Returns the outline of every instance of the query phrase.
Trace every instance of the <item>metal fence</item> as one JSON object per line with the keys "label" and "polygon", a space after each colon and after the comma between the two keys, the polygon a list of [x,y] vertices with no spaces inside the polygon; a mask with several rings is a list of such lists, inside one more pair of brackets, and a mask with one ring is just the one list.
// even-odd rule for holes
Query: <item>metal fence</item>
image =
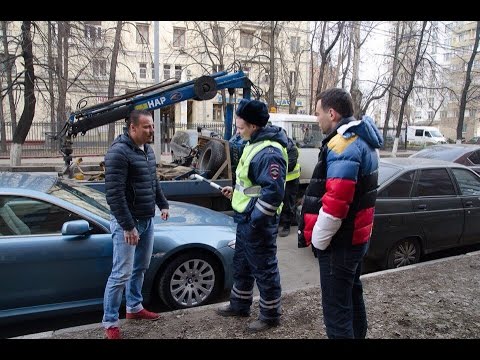
{"label": "metal fence", "polygon": [[[50,123],[32,123],[32,124],[22,149],[22,157],[49,157],[61,155],[60,150],[61,141],[53,138]],[[108,124],[100,127],[90,130],[84,135],[79,134],[73,141],[73,156],[104,155],[109,147],[108,136]],[[162,124],[161,132],[162,136],[161,142],[162,146],[162,152],[166,153],[170,153],[170,142],[175,132],[179,130],[196,129],[200,128],[211,131],[218,134],[223,137],[226,126],[222,122],[208,123],[173,124],[167,122],[167,124]],[[5,140],[0,143],[0,157],[9,157],[12,140],[12,127],[11,123],[5,123]],[[124,128],[124,123],[115,123],[115,137],[122,133]]]}

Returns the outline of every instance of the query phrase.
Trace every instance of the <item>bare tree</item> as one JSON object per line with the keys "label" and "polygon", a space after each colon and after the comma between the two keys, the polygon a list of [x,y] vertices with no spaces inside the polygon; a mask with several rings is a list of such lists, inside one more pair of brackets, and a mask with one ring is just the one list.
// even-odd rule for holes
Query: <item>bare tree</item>
{"label": "bare tree", "polygon": [[[16,106],[14,98],[14,92],[12,91],[14,87],[14,82],[12,78],[12,70],[15,63],[16,57],[9,54],[9,43],[7,37],[7,21],[1,21],[2,33],[5,35],[2,37],[3,49],[3,62],[6,70],[6,74],[7,86],[6,93],[8,93],[9,106],[10,112],[10,117],[12,125],[12,132],[15,131],[17,125]],[[3,93],[3,86],[2,91]]]}
{"label": "bare tree", "polygon": [[23,21],[21,26],[22,32],[22,57],[23,55],[25,69],[24,74],[24,108],[17,127],[13,135],[12,146],[10,153],[10,166],[17,166],[21,164],[22,146],[27,136],[34,117],[35,111],[36,100],[34,88],[35,76],[33,61],[33,55],[31,29],[31,21]]}
{"label": "bare tree", "polygon": [[[111,57],[108,87],[108,95],[107,93],[108,99],[114,98],[114,94],[116,79],[116,73],[121,36],[123,25],[123,21],[117,21],[114,40],[112,52]],[[115,134],[115,123],[110,123],[108,127],[108,140],[107,140],[109,144],[113,142]]]}
{"label": "bare tree", "polygon": [[[4,113],[3,106],[3,101],[4,97],[0,95],[0,151],[2,152],[6,152],[7,148],[6,143],[6,129]],[[3,74],[4,73],[0,72],[0,90],[3,86]]]}
{"label": "bare tree", "polygon": [[[324,79],[326,68],[330,61],[331,57],[331,53],[341,34],[342,34],[345,23],[344,21],[338,22],[334,25],[332,29],[329,28],[329,22],[327,21],[321,24],[319,29],[320,35],[316,36],[318,38],[319,43],[318,47],[321,61],[318,82],[317,81],[316,99],[324,89]],[[329,35],[331,31],[334,35],[334,39],[329,43]],[[312,105],[313,108],[313,102]]]}
{"label": "bare tree", "polygon": [[475,41],[470,58],[467,64],[467,68],[465,76],[465,80],[460,99],[459,114],[457,128],[457,137],[456,142],[461,143],[462,138],[462,134],[465,112],[467,101],[467,97],[472,80],[472,76],[471,76],[473,64],[478,51],[478,47],[480,36],[480,21],[477,21],[476,32],[475,37]]}
{"label": "bare tree", "polygon": [[396,86],[397,76],[400,68],[400,64],[403,63],[403,58],[406,53],[403,53],[403,57],[401,59],[399,56],[400,45],[404,37],[405,27],[405,23],[398,21],[395,26],[395,33],[393,53],[392,60],[392,70],[389,87],[389,92],[386,111],[385,120],[383,126],[383,138],[387,140],[387,135],[390,117],[392,112],[392,106],[394,97],[399,97],[398,93],[395,92]]}
{"label": "bare tree", "polygon": [[[419,65],[427,48],[425,45],[424,40],[425,30],[428,22],[423,20],[421,30],[416,41],[417,48],[416,48],[414,60],[413,61],[408,68],[404,65],[403,68],[406,74],[407,83],[402,95],[400,108],[394,143],[392,151],[392,156],[396,156],[398,145],[399,138],[402,128],[403,118],[407,104],[408,99],[413,87],[415,79],[416,72]],[[412,32],[408,34],[409,38],[414,38],[415,34]]]}

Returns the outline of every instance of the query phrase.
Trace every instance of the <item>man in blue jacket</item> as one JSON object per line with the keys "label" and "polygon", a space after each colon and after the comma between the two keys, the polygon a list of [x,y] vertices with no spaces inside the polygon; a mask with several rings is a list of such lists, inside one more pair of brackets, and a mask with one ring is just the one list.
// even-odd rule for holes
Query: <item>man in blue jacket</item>
{"label": "man in blue jacket", "polygon": [[370,117],[364,116],[360,121],[353,117],[353,102],[350,94],[343,89],[333,88],[324,91],[318,95],[315,113],[322,131],[327,136],[323,139],[318,162],[315,168],[309,185],[306,190],[298,230],[298,247],[313,246],[319,263],[322,299],[323,317],[328,338],[365,338],[367,330],[367,317],[363,295],[363,288],[360,276],[362,272],[362,262],[368,248],[373,226],[378,183],[379,148],[384,144],[382,136]]}
{"label": "man in blue jacket", "polygon": [[231,200],[237,226],[235,252],[233,261],[234,269],[234,283],[231,291],[229,304],[216,310],[220,316],[249,316],[253,298],[253,288],[256,280],[260,295],[260,318],[249,324],[247,330],[253,332],[262,331],[279,324],[281,313],[281,293],[280,276],[278,267],[276,239],[285,186],[287,163],[287,138],[284,130],[276,126],[266,126],[269,116],[266,105],[262,101],[242,99],[236,111],[236,122],[237,132],[248,143],[244,148],[236,170],[235,189],[224,187],[222,193]]}
{"label": "man in blue jacket", "polygon": [[162,191],[156,172],[156,160],[153,150],[148,144],[152,142],[154,132],[152,115],[147,110],[133,110],[128,118],[126,131],[113,142],[105,157],[105,176],[106,198],[111,210],[110,228],[112,233],[113,247],[113,267],[105,288],[104,301],[104,313],[102,323],[105,329],[106,338],[119,340],[121,336],[118,324],[119,314],[124,288],[126,292],[126,318],[136,320],[157,320],[160,316],[143,308],[142,288],[144,279],[144,275],[149,265],[153,250],[155,205],[161,209],[161,216],[163,220],[167,220],[169,216],[169,205]]}

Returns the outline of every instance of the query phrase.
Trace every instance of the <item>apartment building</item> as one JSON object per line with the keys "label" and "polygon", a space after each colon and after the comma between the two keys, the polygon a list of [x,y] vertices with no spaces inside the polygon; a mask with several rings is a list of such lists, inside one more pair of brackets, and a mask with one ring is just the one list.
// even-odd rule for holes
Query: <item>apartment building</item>
{"label": "apartment building", "polygon": [[[165,80],[175,78],[182,82],[222,70],[235,71],[242,69],[259,89],[265,103],[270,86],[270,64],[274,64],[274,78],[276,111],[308,113],[310,91],[308,42],[309,32],[308,22],[216,21],[159,21],[158,26],[158,48],[154,42],[156,33],[154,21],[122,21],[114,95],[118,96]],[[118,21],[89,21],[68,23],[68,45],[58,46],[57,37],[60,30],[56,22],[36,21],[37,30],[33,36],[34,52],[36,59],[35,74],[43,80],[37,82],[37,104],[34,122],[50,122],[52,117],[50,96],[58,97],[58,80],[63,72],[67,87],[65,121],[70,112],[80,107],[88,106],[105,101],[108,97],[108,86],[113,47]],[[161,118],[169,122],[183,123],[223,121],[222,96],[220,92],[213,100],[183,102],[161,109]],[[8,28],[7,35],[9,39],[20,38],[21,21],[7,22]],[[23,99],[20,90],[15,90],[17,113],[21,112]],[[22,69],[22,58],[18,57],[13,70],[18,74]],[[4,100],[4,118],[8,123],[10,114],[9,107]],[[9,50],[11,54],[19,51],[12,40]],[[243,94],[237,89],[234,101],[239,102]],[[158,74],[155,74],[156,64],[154,63],[158,51]],[[271,34],[274,34],[274,49],[271,53]],[[53,91],[49,92],[49,79],[53,82]],[[63,59],[57,61],[60,52]],[[269,61],[273,52],[274,61]]]}

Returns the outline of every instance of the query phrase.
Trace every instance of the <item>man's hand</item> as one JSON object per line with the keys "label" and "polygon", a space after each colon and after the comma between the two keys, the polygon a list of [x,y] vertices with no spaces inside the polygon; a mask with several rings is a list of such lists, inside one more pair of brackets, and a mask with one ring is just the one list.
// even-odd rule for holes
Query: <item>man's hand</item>
{"label": "man's hand", "polygon": [[167,219],[168,221],[169,215],[169,209],[161,209],[161,216],[162,220],[166,221]]}
{"label": "man's hand", "polygon": [[139,241],[139,236],[138,232],[136,228],[132,228],[134,229],[127,231],[128,230],[124,230],[124,238],[126,243],[130,245],[137,245]]}
{"label": "man's hand", "polygon": [[233,195],[233,188],[230,186],[224,186],[221,191],[224,196],[231,200]]}

